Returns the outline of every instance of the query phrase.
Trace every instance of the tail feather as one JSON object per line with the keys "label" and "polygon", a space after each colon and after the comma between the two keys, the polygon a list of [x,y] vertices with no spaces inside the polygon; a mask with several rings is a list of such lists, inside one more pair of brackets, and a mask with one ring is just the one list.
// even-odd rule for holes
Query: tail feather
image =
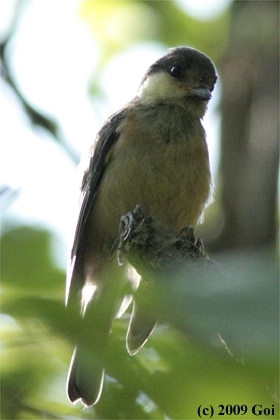
{"label": "tail feather", "polygon": [[158,320],[147,315],[145,308],[143,308],[135,302],[133,304],[133,309],[130,320],[127,334],[126,341],[127,350],[130,355],[136,354],[144,345],[152,333],[157,324]]}
{"label": "tail feather", "polygon": [[[67,385],[67,391],[69,399],[73,403],[80,401],[86,406],[91,406],[97,403],[100,398],[102,391],[104,379],[104,369],[106,362],[108,343],[112,324],[121,304],[119,296],[115,291],[115,287],[104,287],[94,296],[92,301],[87,301],[84,295],[82,301],[82,317],[77,336],[77,344],[73,354],[69,370]],[[87,284],[84,289],[89,286]]]}
{"label": "tail feather", "polygon": [[104,369],[102,364],[93,359],[92,355],[89,355],[88,352],[83,352],[81,348],[76,347],[73,354],[69,370],[67,385],[67,391],[69,399],[74,404],[80,400],[85,406],[91,406],[97,403],[101,395],[103,386],[104,376]]}

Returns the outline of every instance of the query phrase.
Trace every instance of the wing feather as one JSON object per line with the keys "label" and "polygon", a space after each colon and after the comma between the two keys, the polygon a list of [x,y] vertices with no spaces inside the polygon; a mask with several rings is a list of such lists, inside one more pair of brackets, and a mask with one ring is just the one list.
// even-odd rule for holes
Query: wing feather
{"label": "wing feather", "polygon": [[117,128],[126,115],[126,107],[114,114],[106,121],[97,135],[96,140],[90,151],[88,162],[84,174],[81,186],[77,223],[67,271],[66,292],[66,305],[73,288],[81,288],[84,280],[79,276],[74,275],[78,269],[83,251],[83,239],[90,213],[94,205],[99,186],[101,182],[106,165],[106,157],[109,151],[118,139],[119,135]]}

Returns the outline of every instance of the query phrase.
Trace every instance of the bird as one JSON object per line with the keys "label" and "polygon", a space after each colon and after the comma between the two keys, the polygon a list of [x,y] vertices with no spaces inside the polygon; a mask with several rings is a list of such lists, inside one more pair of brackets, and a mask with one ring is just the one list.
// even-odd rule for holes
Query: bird
{"label": "bird", "polygon": [[[195,226],[201,221],[205,209],[211,201],[213,188],[206,137],[202,122],[217,79],[216,69],[211,59],[201,51],[187,46],[172,47],[148,68],[133,99],[107,119],[101,127],[88,154],[81,185],[79,208],[75,233],[67,272],[66,305],[79,311],[81,321],[67,379],[67,392],[70,402],[75,403],[79,401],[88,408],[98,402],[102,392],[108,343],[114,319],[122,313],[130,303],[128,266],[119,266],[114,248],[121,217],[139,205],[145,215],[156,216],[179,233],[185,226]],[[144,345],[157,324],[157,319],[146,319],[145,310],[134,302],[126,338],[126,346],[129,354],[133,355]]]}

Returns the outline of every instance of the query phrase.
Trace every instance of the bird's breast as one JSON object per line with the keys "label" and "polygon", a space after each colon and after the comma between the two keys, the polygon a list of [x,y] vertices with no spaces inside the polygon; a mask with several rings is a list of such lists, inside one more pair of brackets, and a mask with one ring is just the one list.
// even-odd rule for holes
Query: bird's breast
{"label": "bird's breast", "polygon": [[185,119],[185,125],[180,119],[178,124],[170,117],[164,121],[160,120],[143,121],[133,114],[130,118],[126,118],[119,127],[119,139],[111,150],[93,211],[93,224],[101,241],[107,246],[117,232],[120,217],[133,209],[139,203],[142,207],[145,214],[159,217],[172,227],[179,231],[187,225],[196,225],[209,198],[211,181],[207,147],[203,128],[198,120],[195,125],[188,124]]}

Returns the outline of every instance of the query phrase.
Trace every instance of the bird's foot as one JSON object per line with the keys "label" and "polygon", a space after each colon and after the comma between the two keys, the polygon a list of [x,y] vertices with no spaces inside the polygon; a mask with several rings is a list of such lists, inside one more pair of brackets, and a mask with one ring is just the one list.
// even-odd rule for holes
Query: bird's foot
{"label": "bird's foot", "polygon": [[124,265],[125,262],[123,256],[122,250],[125,244],[131,233],[139,223],[144,217],[144,215],[141,207],[138,203],[133,211],[128,212],[128,213],[121,217],[117,237],[111,250],[111,252],[117,247],[117,259],[119,266]]}
{"label": "bird's foot", "polygon": [[202,254],[204,254],[204,249],[203,240],[200,238],[196,238],[194,232],[195,231],[193,227],[191,226],[186,226],[188,227],[184,227],[180,232],[180,235],[189,240],[193,245],[197,247]]}

